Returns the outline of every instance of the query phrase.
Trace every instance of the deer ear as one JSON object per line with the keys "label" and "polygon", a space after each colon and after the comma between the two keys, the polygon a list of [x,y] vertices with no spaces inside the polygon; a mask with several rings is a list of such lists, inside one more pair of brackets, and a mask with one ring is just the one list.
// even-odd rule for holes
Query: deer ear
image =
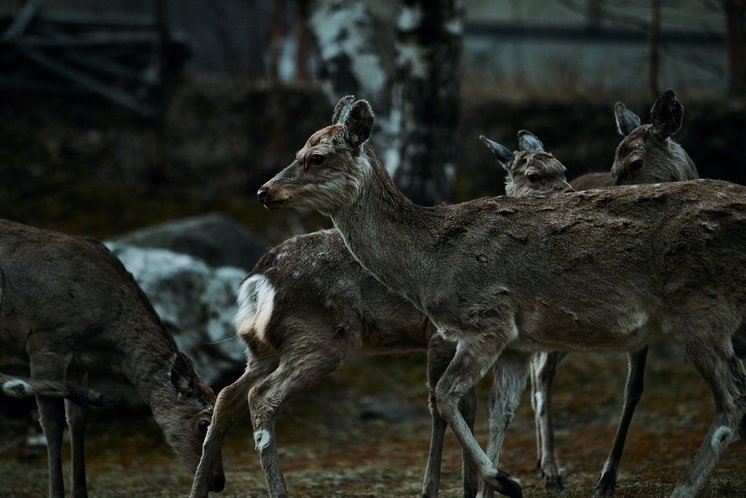
{"label": "deer ear", "polygon": [[374,113],[369,103],[364,100],[359,100],[352,104],[344,117],[345,134],[345,138],[349,145],[354,148],[358,148],[367,141],[370,137],[374,123]]}
{"label": "deer ear", "polygon": [[170,376],[171,383],[178,393],[184,395],[188,395],[195,392],[196,388],[195,379],[195,375],[193,365],[191,361],[182,351],[178,351],[173,362],[172,369]]}
{"label": "deer ear", "polygon": [[514,158],[514,154],[510,150],[496,142],[493,141],[487,138],[482,135],[478,136],[487,146],[493,153],[498,162],[507,170],[509,171],[508,165],[512,162]]}
{"label": "deer ear", "polygon": [[650,113],[650,117],[655,133],[660,139],[664,140],[678,132],[682,125],[684,113],[684,109],[672,89],[668,89],[659,97],[651,109]]}
{"label": "deer ear", "polygon": [[339,124],[344,122],[350,110],[355,99],[355,97],[351,95],[348,95],[339,100],[339,101],[335,107],[332,119],[332,124]]}
{"label": "deer ear", "polygon": [[543,143],[536,136],[530,132],[526,130],[520,130],[518,133],[518,139],[519,149],[527,152],[544,151]]}
{"label": "deer ear", "polygon": [[642,125],[639,117],[631,111],[626,108],[621,102],[617,102],[614,108],[618,133],[624,136],[627,136],[635,129]]}

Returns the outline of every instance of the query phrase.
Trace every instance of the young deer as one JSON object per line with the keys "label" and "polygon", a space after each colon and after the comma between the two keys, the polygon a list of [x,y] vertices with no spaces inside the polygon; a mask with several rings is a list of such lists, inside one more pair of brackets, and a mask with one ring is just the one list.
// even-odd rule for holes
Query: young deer
{"label": "young deer", "polygon": [[[169,443],[192,471],[198,465],[203,440],[211,419],[215,397],[211,389],[201,382],[188,358],[180,351],[140,288],[118,259],[103,245],[95,241],[0,220],[0,364],[23,364],[29,366],[33,381],[45,382],[82,381],[88,370],[117,366],[126,375],[152,410]],[[72,460],[72,492],[75,497],[87,497],[83,451],[83,437],[88,409],[60,399],[38,396],[37,401],[48,448],[49,496],[64,497],[61,457],[62,436],[66,415],[71,434]],[[213,489],[222,490],[224,483],[221,465],[210,479]]]}
{"label": "young deer", "polygon": [[[288,492],[280,467],[275,438],[275,423],[280,411],[295,397],[312,386],[325,375],[339,368],[351,352],[388,353],[427,349],[432,423],[431,446],[423,486],[422,497],[435,497],[438,493],[441,456],[446,425],[435,406],[434,387],[456,352],[455,344],[445,340],[422,312],[401,296],[391,292],[355,261],[336,230],[326,230],[293,238],[270,250],[257,264],[241,285],[238,296],[239,308],[235,321],[238,334],[247,342],[249,359],[244,375],[219,393],[214,414],[192,489],[191,498],[207,497],[207,479],[211,474],[216,455],[228,430],[249,406],[252,419],[255,440],[271,497],[287,497]],[[514,153],[497,143],[480,136],[507,171],[507,192],[528,196],[568,189],[562,164],[543,150],[537,137],[522,130],[519,134],[519,151]],[[461,400],[460,409],[469,427],[473,425],[476,400],[472,389]],[[476,496],[477,478],[465,460],[463,475],[465,496]]]}
{"label": "young deer", "polygon": [[[639,118],[621,103],[615,105],[615,114],[618,131],[625,137],[617,148],[611,177],[612,182],[602,186],[613,185],[651,183],[692,180],[698,179],[696,167],[682,147],[670,139],[681,127],[685,111],[670,88],[657,99],[650,112],[651,124],[641,125]],[[563,489],[554,447],[554,432],[551,415],[551,399],[552,383],[559,363],[567,353],[561,352],[536,354],[531,360],[532,399],[537,419],[537,466],[543,475],[546,487],[553,489]],[[596,487],[596,495],[609,496],[614,493],[622,454],[627,433],[636,406],[642,394],[644,386],[644,372],[648,349],[645,345],[641,350],[629,353],[629,368],[622,414],[614,442]],[[583,184],[581,177],[570,183],[577,189]]]}
{"label": "young deer", "polygon": [[111,403],[116,399],[104,395],[77,383],[68,381],[42,381],[24,377],[13,376],[0,373],[0,390],[6,395],[11,397],[20,398],[35,396],[40,396],[56,398],[66,398],[79,406],[86,404],[101,406]]}
{"label": "young deer", "polygon": [[[737,431],[746,437],[746,369],[733,353],[732,339],[746,310],[746,188],[718,181],[689,181],[562,194],[539,202],[521,198],[497,197],[429,208],[414,205],[396,188],[368,142],[375,118],[368,102],[345,96],[336,107],[332,125],[313,134],[289,166],[260,188],[258,198],[268,208],[307,207],[329,215],[353,256],[383,284],[413,302],[445,337],[457,342],[456,354],[435,388],[436,406],[456,435],[479,477],[500,493],[521,497],[520,487],[495,467],[506,429],[526,381],[530,353],[546,351],[636,351],[655,340],[667,338],[679,343],[712,390],[717,411],[707,436],[673,493],[674,497],[692,497]],[[478,445],[458,409],[459,400],[493,364],[499,395],[491,404],[489,457]]]}
{"label": "young deer", "polygon": [[699,179],[696,167],[683,148],[675,142],[670,137],[679,131],[682,125],[684,109],[672,89],[668,89],[660,95],[650,110],[650,124],[642,125],[639,117],[629,110],[619,101],[614,108],[618,132],[625,137],[616,149],[615,160],[610,173],[587,173],[571,181],[572,187],[578,191],[617,185],[666,182]]}

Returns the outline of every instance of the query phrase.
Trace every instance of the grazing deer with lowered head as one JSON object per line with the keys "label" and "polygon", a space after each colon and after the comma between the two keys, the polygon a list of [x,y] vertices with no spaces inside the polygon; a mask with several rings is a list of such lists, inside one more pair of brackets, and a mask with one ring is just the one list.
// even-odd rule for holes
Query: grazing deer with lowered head
{"label": "grazing deer with lowered head", "polygon": [[[204,498],[214,462],[226,433],[248,406],[252,418],[255,440],[271,498],[286,497],[288,492],[280,467],[275,438],[275,424],[280,411],[295,397],[315,384],[326,374],[339,368],[351,353],[391,353],[427,349],[432,430],[431,447],[422,490],[422,497],[435,497],[438,493],[441,456],[446,426],[435,405],[434,388],[456,352],[455,343],[445,340],[422,312],[401,296],[390,291],[355,261],[336,230],[326,230],[292,238],[269,251],[241,284],[238,295],[239,309],[235,321],[237,332],[246,341],[249,356],[246,370],[242,377],[219,393],[212,422],[205,441],[202,458],[195,477],[191,498]],[[522,195],[556,192],[568,188],[562,164],[542,149],[537,137],[522,130],[519,134],[519,151],[514,153],[497,143],[482,137],[507,172],[507,192]],[[476,401],[473,390],[468,390],[461,400],[460,409],[469,427],[473,425]],[[465,496],[476,496],[477,478],[465,460],[463,475]]]}
{"label": "grazing deer with lowered head", "polygon": [[94,406],[103,406],[114,401],[114,399],[74,382],[66,381],[42,381],[24,377],[8,375],[0,373],[0,390],[7,396],[19,398],[38,396],[57,398],[67,398],[80,407],[87,403]]}
{"label": "grazing deer with lowered head", "polygon": [[[195,470],[199,461],[202,443],[211,419],[215,397],[211,389],[202,383],[194,370],[190,359],[181,352],[140,288],[118,259],[103,245],[93,240],[30,227],[0,219],[0,364],[22,364],[29,367],[33,381],[81,381],[89,370],[118,367],[133,384],[151,409],[168,442],[191,470]],[[64,497],[61,455],[62,437],[66,415],[71,435],[72,459],[72,492],[75,497],[87,497],[83,450],[83,440],[87,410],[58,398],[37,396],[40,419],[48,443],[49,497]],[[219,465],[211,479],[211,486],[217,491],[224,487],[223,467]]]}
{"label": "grazing deer with lowered head", "polygon": [[[616,122],[619,133],[625,137],[617,148],[612,173],[607,174],[612,181],[605,186],[692,180],[698,179],[696,167],[682,147],[670,139],[681,127],[685,111],[670,88],[658,98],[650,112],[651,124],[641,125],[639,118],[621,103],[615,105]],[[532,399],[537,419],[537,465],[544,478],[546,487],[553,489],[562,489],[562,483],[554,447],[554,431],[551,415],[551,399],[552,383],[559,363],[567,353],[561,352],[535,354],[531,361]],[[596,487],[596,495],[609,496],[614,493],[622,454],[626,437],[635,409],[644,389],[644,373],[648,349],[647,345],[638,351],[629,353],[629,368],[622,414],[614,442]],[[583,186],[581,177],[570,183],[578,190]]]}
{"label": "grazing deer with lowered head", "polygon": [[618,133],[625,137],[617,147],[611,172],[584,174],[570,182],[575,191],[587,190],[615,185],[622,185],[692,180],[699,178],[695,164],[681,146],[670,138],[680,130],[683,121],[684,109],[672,89],[668,89],[660,95],[650,110],[650,124],[642,125],[639,117],[629,110],[619,101],[614,108]]}
{"label": "grazing deer with lowered head", "polygon": [[[258,198],[269,210],[296,206],[316,209],[331,218],[353,256],[383,284],[410,300],[446,338],[457,342],[456,354],[435,387],[436,407],[456,435],[479,477],[496,490],[509,496],[521,496],[520,487],[496,467],[505,431],[526,381],[530,353],[548,351],[635,351],[656,340],[667,338],[679,344],[711,388],[717,411],[707,436],[671,495],[678,498],[693,496],[737,431],[746,437],[746,369],[734,354],[732,340],[746,311],[746,188],[732,184],[708,180],[632,186],[547,197],[541,202],[520,198],[498,197],[427,208],[413,204],[395,186],[368,142],[375,118],[368,102],[345,96],[336,107],[332,125],[313,134],[291,164],[259,189]],[[501,398],[491,405],[489,456],[480,448],[459,411],[458,401],[493,364]]]}

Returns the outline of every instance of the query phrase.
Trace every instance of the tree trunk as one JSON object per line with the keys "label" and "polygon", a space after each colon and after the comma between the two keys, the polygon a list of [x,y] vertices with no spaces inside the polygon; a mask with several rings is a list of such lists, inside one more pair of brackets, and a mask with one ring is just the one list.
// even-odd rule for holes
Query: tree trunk
{"label": "tree trunk", "polygon": [[397,42],[398,56],[392,95],[391,132],[395,138],[393,146],[386,155],[385,164],[394,180],[407,196],[419,204],[432,205],[451,199],[456,155],[456,131],[459,109],[459,70],[465,9],[463,0],[402,0],[398,25]]}
{"label": "tree trunk", "polygon": [[729,83],[729,91],[731,95],[738,96],[743,96],[746,92],[746,30],[745,26],[746,20],[746,0],[724,0],[724,7],[726,22],[726,47],[728,63]]}
{"label": "tree trunk", "polygon": [[366,0],[313,0],[308,5],[308,23],[317,45],[321,78],[324,83],[324,90],[331,104],[335,105],[342,96],[351,95],[368,100],[376,113],[377,125],[387,117],[390,110],[391,76],[393,69],[393,36],[380,26],[373,16]]}

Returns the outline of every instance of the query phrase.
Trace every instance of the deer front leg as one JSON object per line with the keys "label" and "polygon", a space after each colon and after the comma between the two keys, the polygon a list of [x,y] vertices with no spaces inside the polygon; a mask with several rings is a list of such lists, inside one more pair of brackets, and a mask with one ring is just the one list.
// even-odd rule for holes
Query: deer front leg
{"label": "deer front leg", "polygon": [[[39,408],[40,420],[47,442],[49,481],[49,498],[64,498],[64,487],[61,457],[63,432],[65,423],[65,411],[63,398],[53,398],[36,396],[37,404]],[[56,355],[50,354],[38,353],[31,356],[30,361],[31,377],[40,380],[61,380],[66,367],[64,361]]]}
{"label": "deer front leg", "polygon": [[[498,492],[511,497],[522,497],[520,485],[509,479],[507,474],[494,467],[490,459],[478,445],[458,409],[459,400],[494,363],[498,355],[511,336],[510,327],[506,329],[496,334],[474,332],[459,338],[456,354],[436,386],[436,400],[439,413],[445,418],[459,441],[470,462],[476,470],[479,477]],[[504,393],[506,397],[514,393]]]}
{"label": "deer front leg", "polygon": [[[88,416],[89,408],[87,404],[77,405],[69,399],[65,401],[68,426],[70,431],[72,464],[71,463],[72,494],[74,498],[87,498],[87,492],[85,468],[84,447],[84,434]],[[68,378],[72,378],[85,388],[87,385],[87,373],[73,373],[68,370]]]}
{"label": "deer front leg", "polygon": [[222,443],[229,430],[248,408],[247,400],[250,389],[269,374],[277,365],[276,360],[265,358],[258,360],[250,358],[245,371],[237,381],[221,390],[217,397],[211,422],[203,444],[202,455],[196,471],[191,492],[190,498],[208,498],[210,483],[214,476]]}
{"label": "deer front leg", "polygon": [[[447,424],[443,417],[438,413],[435,395],[435,387],[455,354],[456,344],[436,335],[431,340],[428,346],[428,370],[429,406],[431,417],[431,439],[427,465],[423,483],[422,498],[434,498],[438,497],[443,445]],[[478,483],[476,473],[464,454],[462,464],[463,497],[468,498],[476,497]],[[476,394],[473,386],[462,399],[459,404],[459,409],[472,433],[476,414]]]}
{"label": "deer front leg", "polygon": [[682,477],[677,484],[671,496],[673,498],[689,498],[694,496],[719,458],[729,445],[736,430],[742,429],[744,416],[746,416],[746,371],[743,364],[734,354],[730,341],[723,341],[719,344],[690,344],[685,347],[688,358],[703,377],[712,391],[716,410],[716,414],[705,439]]}
{"label": "deer front leg", "polygon": [[562,352],[554,352],[550,353],[540,353],[533,355],[531,363],[532,375],[532,381],[537,384],[532,386],[532,404],[535,416],[537,435],[537,444],[541,444],[538,459],[538,466],[544,479],[545,487],[552,490],[560,490],[564,488],[557,461],[555,446],[554,430],[552,414],[552,395],[553,381],[557,372],[558,364],[567,354]]}
{"label": "deer front leg", "polygon": [[255,446],[260,456],[260,461],[264,471],[270,498],[288,498],[287,487],[280,467],[276,443],[275,428],[277,416],[288,402],[313,385],[323,376],[337,368],[341,361],[334,358],[327,358],[321,363],[318,358],[307,361],[291,358],[284,358],[279,367],[263,381],[250,390],[248,399],[254,431]]}
{"label": "deer front leg", "polygon": [[[507,428],[513,417],[520,400],[521,393],[524,389],[529,372],[529,365],[531,361],[531,355],[514,351],[506,351],[498,359],[494,366],[492,386],[490,392],[488,414],[489,412],[489,437],[487,449],[487,454],[494,466],[498,465],[499,459]],[[478,498],[490,498],[494,496],[493,489],[481,483]]]}
{"label": "deer front leg", "polygon": [[628,375],[625,388],[625,395],[623,409],[611,451],[605,463],[600,477],[595,489],[595,496],[611,496],[615,493],[616,481],[626,438],[636,406],[641,398],[644,388],[644,374],[647,356],[649,348],[647,346],[636,352],[628,353]]}

